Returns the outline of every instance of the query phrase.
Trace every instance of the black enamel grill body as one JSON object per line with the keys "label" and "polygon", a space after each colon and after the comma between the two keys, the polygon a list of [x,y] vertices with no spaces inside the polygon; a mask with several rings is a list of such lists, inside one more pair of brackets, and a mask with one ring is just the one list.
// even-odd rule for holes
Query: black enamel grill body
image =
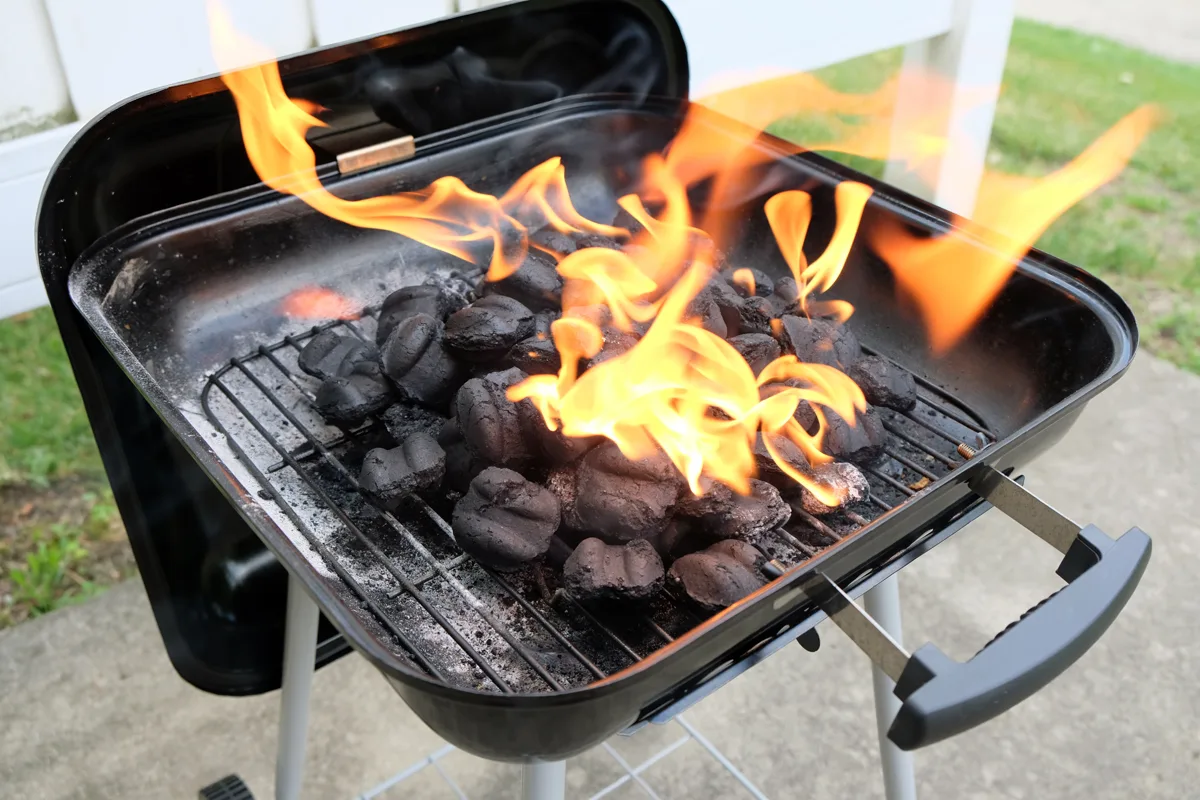
{"label": "black enamel grill body", "polygon": [[[494,577],[457,552],[445,527],[446,503],[410,503],[390,517],[366,517],[345,484],[375,428],[342,439],[316,418],[294,354],[313,329],[280,313],[281,300],[304,285],[321,284],[372,308],[389,292],[445,262],[445,257],[394,235],[344,226],[256,183],[242,150],[235,110],[221,83],[212,78],[136,98],[90,124],[65,153],[48,183],[38,223],[43,276],[171,659],[184,678],[209,691],[246,694],[279,686],[285,568],[300,577],[325,614],[320,662],[344,652],[343,638],[382,671],[419,716],[451,742],[491,759],[564,758],[670,706],[766,643],[795,637],[821,620],[818,573],[857,594],[974,517],[983,502],[966,484],[985,465],[1009,474],[1061,438],[1087,402],[1128,367],[1137,332],[1127,306],[1094,277],[1043,254],[1031,251],[974,331],[946,357],[933,358],[920,323],[897,302],[888,269],[860,241],[833,293],[857,307],[850,324],[866,347],[900,363],[920,380],[922,403],[907,417],[888,413],[895,472],[873,472],[873,515],[781,532],[770,546],[786,572],[751,597],[708,620],[666,598],[635,619],[601,619],[566,601],[544,601],[522,576]],[[315,141],[322,177],[343,197],[373,197],[455,174],[476,190],[500,194],[520,174],[551,156],[563,157],[573,198],[585,215],[613,214],[615,197],[636,183],[641,158],[668,145],[686,110],[686,59],[675,23],[656,1],[524,3],[282,61],[288,92],[331,108],[332,129]],[[742,226],[730,259],[778,274],[786,273],[761,209],[767,197],[782,189],[805,189],[815,198],[810,257],[824,248],[833,227],[832,186],[848,177],[877,185],[863,227],[888,214],[935,233],[947,228],[946,214],[815,155],[788,156],[783,144],[764,134],[757,145],[774,154],[737,210]],[[334,155],[402,132],[417,133],[415,158],[350,177],[337,176]],[[459,93],[445,108],[411,75],[448,74],[438,96]],[[345,328],[371,338],[370,313]],[[715,117],[708,123],[717,136],[731,129]],[[968,461],[958,443],[981,451]]]}

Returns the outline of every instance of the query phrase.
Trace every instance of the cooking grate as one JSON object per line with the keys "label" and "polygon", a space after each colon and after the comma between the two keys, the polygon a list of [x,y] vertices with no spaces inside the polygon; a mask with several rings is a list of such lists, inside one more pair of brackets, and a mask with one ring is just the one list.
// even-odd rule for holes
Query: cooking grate
{"label": "cooking grate", "polygon": [[[409,498],[395,513],[373,507],[357,491],[355,475],[367,449],[386,443],[384,427],[375,419],[347,433],[327,425],[315,410],[314,393],[318,383],[298,369],[295,358],[306,340],[320,331],[339,327],[367,341],[373,341],[377,309],[368,309],[359,321],[333,321],[238,357],[209,377],[200,398],[208,419],[260,486],[265,509],[286,529],[290,525],[310,548],[315,567],[336,580],[367,625],[415,668],[440,681],[503,693],[561,691],[607,677],[672,642],[704,619],[697,610],[664,592],[640,614],[603,615],[581,605],[552,585],[556,578],[535,566],[502,575],[464,555],[454,544],[448,517],[453,498]],[[868,504],[820,520],[794,505],[792,521],[757,542],[776,570],[794,568],[912,496],[962,462],[964,455],[996,440],[972,412],[952,396],[918,377],[918,405],[907,415],[880,408],[891,436],[883,463],[866,470],[872,489]]]}

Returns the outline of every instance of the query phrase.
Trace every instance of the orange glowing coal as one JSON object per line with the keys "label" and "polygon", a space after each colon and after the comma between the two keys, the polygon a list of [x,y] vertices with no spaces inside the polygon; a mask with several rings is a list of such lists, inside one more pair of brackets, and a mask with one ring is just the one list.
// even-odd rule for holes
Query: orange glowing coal
{"label": "orange glowing coal", "polygon": [[351,300],[329,289],[321,287],[305,287],[288,295],[281,305],[281,311],[288,316],[301,319],[320,320],[349,320],[358,319],[361,315],[359,306]]}

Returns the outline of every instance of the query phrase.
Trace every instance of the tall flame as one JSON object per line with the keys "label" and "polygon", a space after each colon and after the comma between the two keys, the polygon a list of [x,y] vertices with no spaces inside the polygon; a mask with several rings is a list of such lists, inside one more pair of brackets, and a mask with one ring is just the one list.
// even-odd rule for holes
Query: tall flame
{"label": "tall flame", "polygon": [[[522,217],[539,225],[548,223],[560,231],[616,234],[623,231],[587,220],[570,205],[561,159],[553,158],[526,174],[501,198],[471,190],[453,175],[440,178],[422,190],[356,200],[337,197],[324,188],[317,175],[315,153],[304,138],[310,129],[326,125],[312,114],[320,108],[313,103],[287,97],[277,65],[270,52],[234,29],[222,5],[210,0],[208,7],[214,55],[237,106],[247,156],[263,183],[283,193],[295,195],[321,213],[351,225],[394,232],[471,262],[487,260],[490,280],[506,278],[523,262],[528,244]],[[240,67],[249,60],[262,62],[252,66]],[[479,247],[490,241],[491,250]]]}
{"label": "tall flame", "polygon": [[957,227],[948,234],[932,238],[915,235],[895,219],[887,218],[871,228],[870,241],[874,250],[891,266],[900,287],[914,300],[926,326],[934,353],[943,353],[959,341],[983,315],[1031,245],[1065,210],[1120,173],[1160,116],[1155,106],[1142,106],[1122,119],[1067,165],[1045,177],[1035,178],[987,173],[981,182],[974,219],[956,218]]}
{"label": "tall flame", "polygon": [[[321,185],[306,134],[322,124],[317,103],[288,97],[272,55],[233,30],[222,7],[209,0],[215,55],[237,106],[247,155],[263,183],[347,224],[393,232],[488,268],[488,280],[503,280],[521,265],[530,246],[528,232],[547,226],[565,234],[596,233],[628,242],[622,250],[591,247],[554,255],[564,282],[563,317],[552,324],[551,335],[563,363],[558,375],[535,375],[508,390],[509,400],[531,399],[549,427],[573,437],[607,436],[634,460],[662,450],[699,495],[708,478],[749,493],[759,438],[778,467],[827,505],[841,501],[840,491],[820,483],[804,465],[789,462],[779,448],[786,438],[814,465],[830,460],[821,448],[826,408],[851,422],[867,407],[863,392],[849,377],[832,367],[780,356],[756,376],[734,347],[692,317],[694,301],[713,276],[716,251],[728,245],[744,199],[752,195],[755,166],[778,158],[778,148],[759,146],[762,128],[785,115],[814,110],[853,118],[832,141],[809,144],[809,148],[900,160],[921,175],[947,146],[950,86],[939,76],[904,76],[926,104],[906,117],[906,130],[892,130],[899,79],[863,96],[836,92],[811,75],[790,75],[714,95],[691,107],[668,151],[644,158],[639,192],[618,199],[620,206],[642,226],[636,234],[587,219],[573,207],[561,158],[550,158],[524,174],[500,197],[472,190],[456,177],[446,176],[419,190],[355,200],[338,197]],[[931,239],[914,236],[896,220],[882,220],[870,230],[870,244],[894,269],[899,287],[914,299],[939,353],[952,345],[986,309],[1025,250],[1062,211],[1120,171],[1155,121],[1155,111],[1143,107],[1120,122],[1071,164],[1042,180],[986,175],[975,220],[959,220],[962,231]],[[846,320],[854,310],[847,302],[822,298],[844,270],[873,190],[856,182],[843,182],[834,190],[835,228],[825,251],[809,263],[803,250],[813,213],[813,198],[803,190],[778,193],[764,204],[768,223],[796,283],[802,313]],[[288,297],[283,310],[298,317],[352,317],[349,302],[327,289],[308,287]],[[600,355],[606,341],[600,318],[625,331],[645,331],[633,348],[579,371],[580,362]],[[704,213],[695,220],[687,191],[701,181],[708,181]],[[819,422],[815,433],[807,432],[794,417],[801,401],[810,404]],[[741,269],[732,277],[749,295],[758,292],[753,272]],[[580,307],[602,305],[607,314],[590,313]]]}
{"label": "tall flame", "polygon": [[[713,275],[714,244],[707,234],[727,225],[718,215],[723,204],[710,202],[704,230],[694,227],[686,189],[698,175],[712,175],[715,194],[734,183],[725,173],[743,171],[744,165],[762,156],[743,148],[750,140],[733,142],[689,115],[665,158],[651,154],[644,163],[643,191],[663,205],[657,217],[649,213],[638,196],[626,196],[618,202],[646,228],[634,241],[631,253],[592,248],[576,251],[559,262],[559,272],[570,281],[587,283],[586,291],[564,292],[584,303],[600,301],[609,306],[614,324],[628,330],[632,320],[653,322],[635,347],[577,374],[578,359],[595,354],[603,344],[603,332],[592,322],[572,316],[554,322],[550,331],[564,363],[558,375],[535,375],[508,390],[510,400],[531,399],[549,426],[573,437],[606,436],[629,458],[640,459],[661,450],[672,460],[697,495],[703,491],[702,476],[748,494],[756,469],[754,448],[759,434],[779,467],[828,505],[838,504],[843,495],[787,461],[776,447],[779,438],[791,439],[813,464],[830,460],[820,449],[821,431],[810,435],[793,417],[801,400],[812,403],[824,428],[823,406],[852,421],[867,406],[861,390],[848,376],[831,367],[801,363],[786,355],[769,364],[757,379],[735,347],[688,316],[689,306]],[[838,227],[825,254],[814,263],[813,287],[832,282],[845,260],[870,189],[854,183],[839,193]],[[764,398],[761,387],[788,381],[797,385],[779,385]]]}

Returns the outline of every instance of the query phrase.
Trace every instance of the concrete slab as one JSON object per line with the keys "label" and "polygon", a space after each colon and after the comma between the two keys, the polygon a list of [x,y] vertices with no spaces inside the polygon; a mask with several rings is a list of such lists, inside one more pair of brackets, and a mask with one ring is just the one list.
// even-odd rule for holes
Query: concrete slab
{"label": "concrete slab", "polygon": [[[1197,469],[1200,459],[1200,379],[1142,355],[1124,380],[1095,401],[1064,443],[1028,470],[1029,486],[1078,520],[1095,522],[1114,535],[1137,523],[1154,537],[1155,552],[1142,585],[1123,614],[1092,652],[1045,691],[983,728],[918,753],[918,777],[927,798],[1013,797],[1174,798],[1194,796],[1200,765],[1200,689],[1193,668],[1200,660],[1200,602],[1192,588],[1200,545]],[[127,583],[96,600],[0,633],[0,794],[7,798],[189,798],[198,787],[231,771],[241,773],[259,797],[271,797],[277,694],[245,699],[216,698],[190,689],[170,669],[140,585]],[[790,647],[688,713],[690,721],[771,797],[881,797],[868,662],[834,629],[825,626],[819,654]],[[1056,585],[1053,551],[994,512],[901,574],[910,645],[933,639],[958,658],[968,655]],[[320,672],[315,681],[306,797],[350,797],[437,749],[439,743],[362,660],[351,656]],[[694,741],[647,770],[643,777],[662,798],[746,797]],[[455,753],[438,763],[468,797],[517,797],[519,770]],[[569,797],[587,797],[622,774],[610,755],[599,748],[568,765]],[[673,725],[612,744],[632,764],[681,735]],[[452,797],[437,774],[427,770],[418,780],[394,788],[386,797]],[[632,781],[608,797],[646,797]]]}
{"label": "concrete slab", "polygon": [[1112,39],[1165,57],[1200,63],[1200,5],[1193,0],[1141,0],[1135,3],[1128,0],[1016,0],[1016,15],[1062,27],[1071,28]]}

